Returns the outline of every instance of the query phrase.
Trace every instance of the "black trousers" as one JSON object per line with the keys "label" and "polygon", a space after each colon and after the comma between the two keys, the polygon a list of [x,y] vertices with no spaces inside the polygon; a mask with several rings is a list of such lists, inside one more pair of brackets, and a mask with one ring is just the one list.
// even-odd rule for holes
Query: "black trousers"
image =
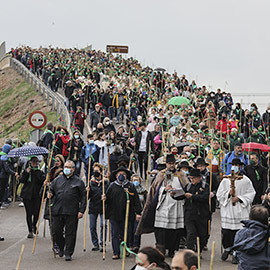
{"label": "black trousers", "polygon": [[197,237],[199,237],[200,241],[200,251],[202,251],[203,247],[207,244],[208,238],[208,220],[207,218],[203,218],[198,216],[199,217],[193,218],[195,219],[186,218],[185,220],[185,224],[187,232],[187,248],[195,251],[195,245],[197,242]]}
{"label": "black trousers", "polygon": [[23,199],[24,207],[25,205],[26,214],[26,218],[28,229],[29,232],[33,232],[36,233],[36,225],[38,220],[39,212],[40,208],[41,200],[40,198],[34,198],[30,200],[26,199]]}
{"label": "black trousers", "polygon": [[221,230],[222,238],[222,244],[224,249],[232,248],[234,243],[234,240],[236,233],[238,230],[223,229]]}
{"label": "black trousers", "polygon": [[[138,160],[140,172],[140,176],[145,179],[146,179],[148,164],[148,157],[147,152],[138,152]],[[143,175],[143,163],[144,165],[144,178]]]}
{"label": "black trousers", "polygon": [[172,252],[177,250],[179,249],[180,239],[182,235],[183,237],[185,232],[184,229],[171,229],[159,228],[155,228],[155,230],[156,248],[160,250],[164,255],[165,253],[166,248],[167,249]]}
{"label": "black trousers", "polygon": [[0,181],[0,204],[1,206],[2,202],[6,189],[7,184],[8,182],[8,178],[1,178]]}
{"label": "black trousers", "polygon": [[65,255],[70,255],[71,257],[73,253],[75,248],[76,238],[77,233],[78,219],[77,215],[59,215],[53,217],[54,224],[55,239],[56,243],[61,251],[64,251]]}

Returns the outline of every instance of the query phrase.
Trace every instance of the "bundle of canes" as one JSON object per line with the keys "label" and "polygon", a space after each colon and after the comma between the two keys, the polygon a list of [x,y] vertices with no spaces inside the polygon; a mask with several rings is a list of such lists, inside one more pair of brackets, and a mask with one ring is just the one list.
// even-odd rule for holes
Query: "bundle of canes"
{"label": "bundle of canes", "polygon": [[123,240],[125,247],[124,245],[122,260],[122,270],[125,270],[125,266],[126,252],[127,235],[128,231],[128,222],[129,214],[130,202],[128,190],[126,189],[125,191],[127,196],[126,211],[125,221],[124,234],[124,242]]}
{"label": "bundle of canes", "polygon": [[[46,190],[46,186],[49,181],[49,171],[51,164],[53,154],[54,144],[50,153],[50,158],[49,160],[47,173],[45,182],[42,195],[41,203],[40,207],[39,214],[35,236],[33,245],[32,254],[36,253],[35,252],[35,248],[36,244],[37,236],[39,229],[40,222],[43,205],[43,203],[45,196]],[[55,257],[55,253],[53,248],[54,255]],[[49,207],[51,207],[50,204],[49,202]],[[52,243],[52,248],[53,246],[53,241]],[[50,189],[50,184],[49,187]],[[51,215],[50,217],[51,220]],[[51,236],[52,238],[52,233]],[[51,210],[50,213],[51,214]]]}
{"label": "bundle of canes", "polygon": [[89,197],[90,185],[90,181],[91,165],[91,149],[89,155],[88,171],[87,188],[87,194],[86,209],[84,215],[85,213],[84,228],[84,243],[83,250],[85,253],[86,249],[86,228],[87,220],[88,204]]}

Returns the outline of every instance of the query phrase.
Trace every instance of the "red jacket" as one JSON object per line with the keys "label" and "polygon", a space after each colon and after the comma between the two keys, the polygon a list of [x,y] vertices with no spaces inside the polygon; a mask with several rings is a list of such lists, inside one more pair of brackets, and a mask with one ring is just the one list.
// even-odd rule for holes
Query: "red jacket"
{"label": "red jacket", "polygon": [[222,131],[224,139],[226,137],[227,133],[230,133],[231,127],[230,121],[229,123],[227,120],[220,119],[222,120],[219,120],[216,127],[217,129]]}
{"label": "red jacket", "polygon": [[76,112],[74,117],[75,119],[75,125],[84,126],[84,121],[86,117],[85,113],[81,112]]}

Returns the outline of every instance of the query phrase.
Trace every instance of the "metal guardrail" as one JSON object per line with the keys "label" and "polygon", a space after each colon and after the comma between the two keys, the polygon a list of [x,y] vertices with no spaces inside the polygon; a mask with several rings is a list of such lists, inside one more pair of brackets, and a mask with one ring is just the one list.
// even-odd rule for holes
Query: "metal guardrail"
{"label": "metal guardrail", "polygon": [[71,124],[70,115],[62,99],[54,92],[47,86],[43,83],[43,81],[36,76],[21,63],[21,62],[14,58],[10,58],[10,66],[18,72],[25,80],[27,82],[32,85],[30,86],[35,88],[33,89],[38,92],[40,96],[42,96],[44,101],[47,100],[47,105],[50,106],[51,104],[51,109],[52,111],[56,111],[58,117],[59,116],[60,116],[63,122],[63,126],[66,126],[70,134],[72,133],[71,130]]}

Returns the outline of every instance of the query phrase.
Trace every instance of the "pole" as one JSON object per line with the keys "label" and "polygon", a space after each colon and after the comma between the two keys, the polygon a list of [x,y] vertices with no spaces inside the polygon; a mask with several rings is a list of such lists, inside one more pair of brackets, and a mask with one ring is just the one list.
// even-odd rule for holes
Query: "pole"
{"label": "pole", "polygon": [[[51,242],[53,253],[54,254],[54,258],[56,258],[56,255],[54,247],[53,235],[52,222],[51,204],[51,198],[49,198],[49,212],[50,224],[50,228]],[[49,189],[48,191],[50,194],[51,190],[51,182],[49,182]],[[45,187],[44,187],[45,189],[47,188]]]}
{"label": "pole", "polygon": [[24,251],[25,246],[23,243],[21,250],[18,262],[16,268],[16,270],[19,270],[20,268],[21,261]]}
{"label": "pole", "polygon": [[197,238],[197,250],[198,264],[198,269],[201,269],[200,264],[200,240],[198,236]]}
{"label": "pole", "polygon": [[151,139],[149,142],[148,157],[147,169],[146,176],[146,183],[145,187],[147,191],[148,189],[148,185],[149,177],[150,167],[151,163],[150,165],[151,159],[151,155],[150,157],[151,149]]}
{"label": "pole", "polygon": [[[209,208],[211,214],[211,199],[212,183],[212,179],[213,175],[212,168],[213,159],[211,160],[210,169],[210,179],[209,188],[210,192],[209,197]],[[208,224],[208,234],[210,237],[211,225],[211,221],[209,217]],[[213,141],[211,145],[212,153],[213,155]]]}
{"label": "pole", "polygon": [[[129,198],[128,191],[127,192],[126,190],[127,196],[126,213],[125,222],[124,239],[125,244],[127,241],[128,225],[129,212],[130,202]],[[125,264],[126,252],[126,248],[124,247],[123,251],[122,266],[122,270],[125,270]]]}
{"label": "pole", "polygon": [[[43,206],[43,202],[45,197],[46,189],[46,184],[43,189],[43,192],[41,202],[39,213],[39,215],[37,225],[34,241],[33,245],[32,254],[34,254],[35,253],[35,249],[37,237],[38,232],[40,223],[41,215]],[[51,153],[48,165],[48,169],[46,177],[45,183],[49,182],[49,169],[51,164],[53,153],[53,146],[51,152]]]}
{"label": "pole", "polygon": [[[102,200],[103,212],[103,260],[105,260],[105,240],[106,242],[105,237],[105,200]],[[102,193],[104,197],[105,194],[105,166],[103,169],[103,174],[102,189]]]}
{"label": "pole", "polygon": [[86,230],[87,218],[88,206],[89,194],[90,184],[89,186],[90,182],[90,178],[91,166],[91,150],[90,150],[88,168],[88,178],[87,183],[88,181],[87,188],[88,186],[87,195],[87,201],[85,213],[84,228],[84,246],[83,250],[85,253],[86,249]]}
{"label": "pole", "polygon": [[43,238],[47,237],[46,236],[46,219],[44,219],[44,223],[43,234]]}
{"label": "pole", "polygon": [[210,259],[210,270],[213,270],[214,254],[215,252],[215,241],[213,241],[212,244],[211,261]]}

